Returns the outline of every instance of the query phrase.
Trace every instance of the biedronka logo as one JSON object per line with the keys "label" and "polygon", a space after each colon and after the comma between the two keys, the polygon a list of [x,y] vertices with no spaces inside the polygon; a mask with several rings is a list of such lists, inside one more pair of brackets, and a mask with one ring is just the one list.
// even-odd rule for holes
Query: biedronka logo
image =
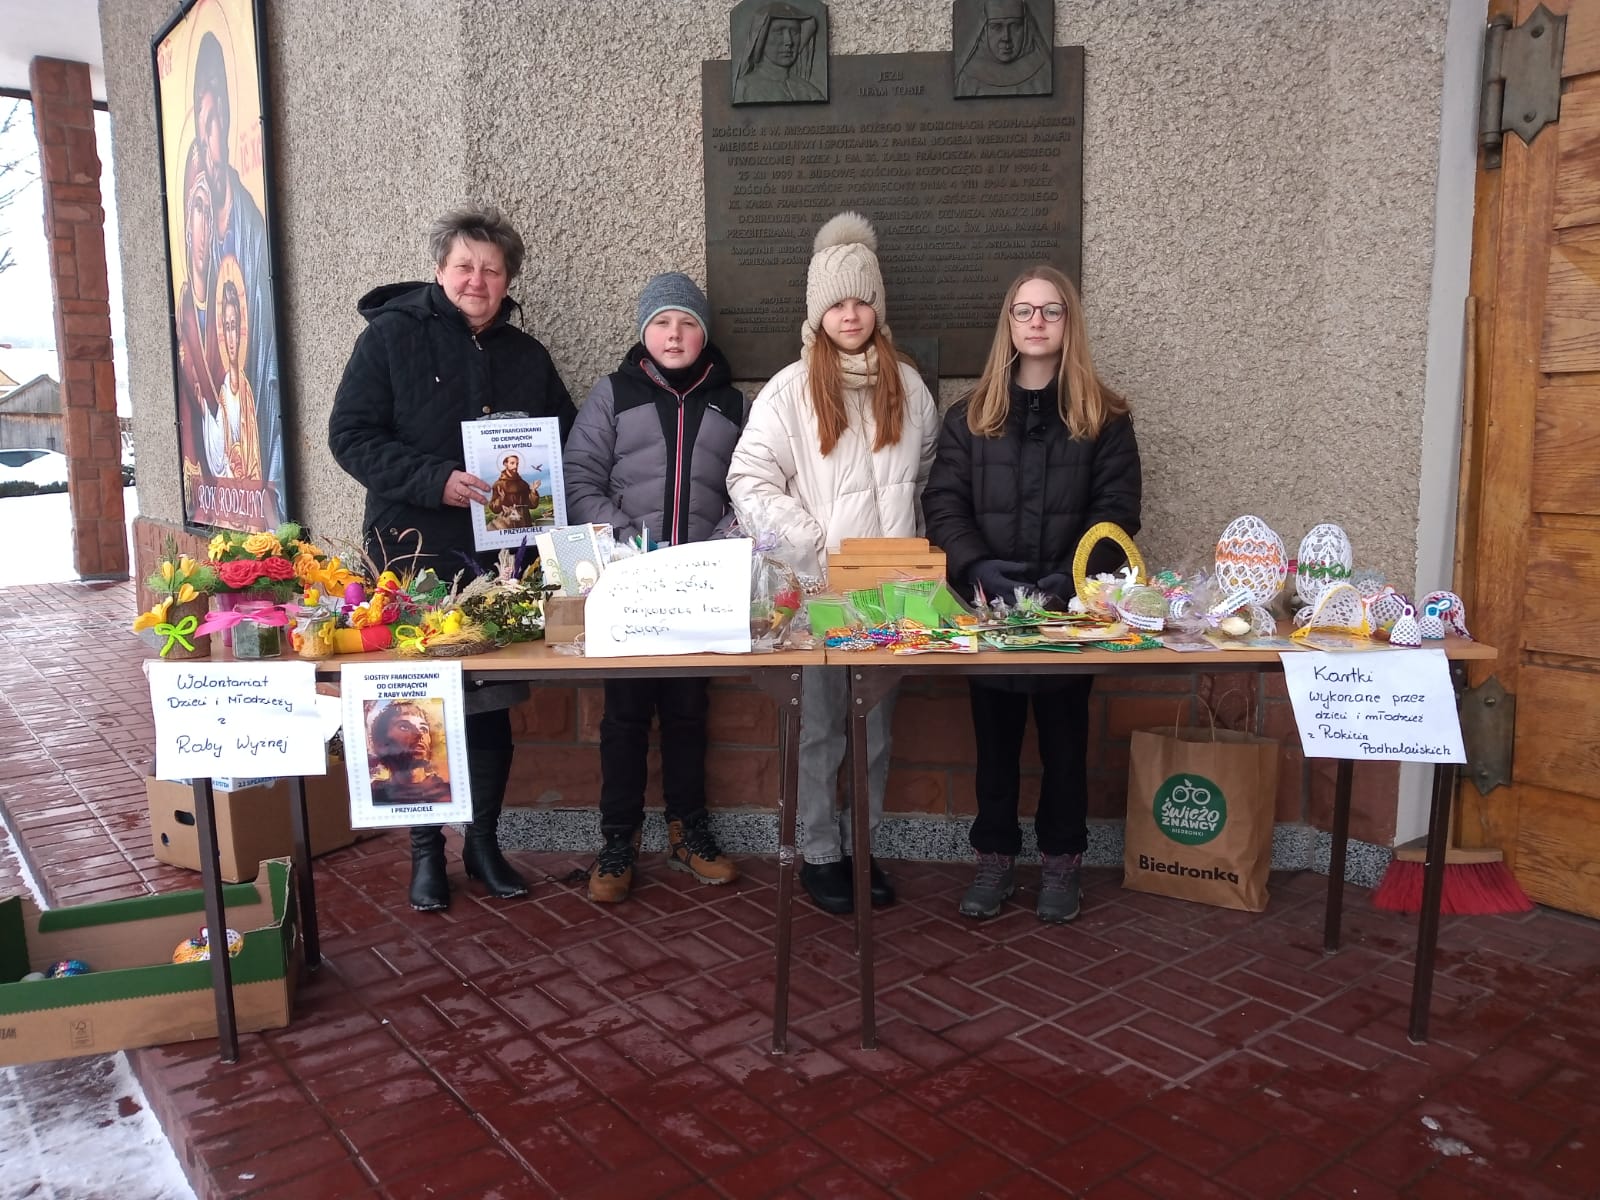
{"label": "biedronka logo", "polygon": [[1184,774],[1169,777],[1156,789],[1153,805],[1153,814],[1158,827],[1171,840],[1185,846],[1198,846],[1211,841],[1223,830],[1227,820],[1227,807],[1224,792],[1212,781],[1200,775]]}

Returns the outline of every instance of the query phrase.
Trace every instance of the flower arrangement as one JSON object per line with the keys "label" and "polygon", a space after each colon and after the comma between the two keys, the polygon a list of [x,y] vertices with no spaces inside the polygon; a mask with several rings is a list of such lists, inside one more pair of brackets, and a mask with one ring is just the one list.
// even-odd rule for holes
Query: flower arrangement
{"label": "flower arrangement", "polygon": [[269,532],[246,533],[237,531],[218,532],[208,545],[208,555],[224,590],[269,595],[281,603],[311,589],[336,596],[360,577],[345,567],[338,556],[328,554],[306,537],[301,526],[290,521]]}
{"label": "flower arrangement", "polygon": [[210,594],[218,590],[220,581],[216,570],[186,554],[179,554],[175,540],[169,536],[164,543],[162,557],[155,570],[145,581],[147,588],[159,598],[152,608],[136,617],[132,626],[134,632],[152,631],[166,640],[161,648],[162,657],[201,656],[209,651],[198,646],[194,638]]}

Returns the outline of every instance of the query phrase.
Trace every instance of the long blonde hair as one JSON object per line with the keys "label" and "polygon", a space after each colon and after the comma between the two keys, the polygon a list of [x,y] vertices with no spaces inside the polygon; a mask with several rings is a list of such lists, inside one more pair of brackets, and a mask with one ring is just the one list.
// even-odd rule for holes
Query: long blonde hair
{"label": "long blonde hair", "polygon": [[[810,396],[816,414],[821,455],[826,457],[836,445],[848,426],[849,416],[844,397],[845,386],[839,348],[825,332],[821,331],[805,352]],[[878,366],[872,404],[875,427],[874,452],[899,442],[902,433],[906,396],[899,369],[900,355],[880,323],[874,328],[869,345],[875,348]]]}
{"label": "long blonde hair", "polygon": [[1001,435],[1009,418],[1011,369],[1018,356],[1013,342],[1011,308],[1022,285],[1039,279],[1053,286],[1064,300],[1066,325],[1058,370],[1058,404],[1061,417],[1073,438],[1094,439],[1110,420],[1129,411],[1127,401],[1099,378],[1093,365],[1079,293],[1070,280],[1053,266],[1040,265],[1027,269],[1011,283],[1001,308],[994,337],[983,371],[968,400],[967,423],[972,435],[993,438]]}

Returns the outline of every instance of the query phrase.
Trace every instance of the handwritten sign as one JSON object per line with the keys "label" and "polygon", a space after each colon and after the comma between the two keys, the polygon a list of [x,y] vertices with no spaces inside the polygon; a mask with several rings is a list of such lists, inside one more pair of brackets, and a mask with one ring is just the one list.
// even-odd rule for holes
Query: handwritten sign
{"label": "handwritten sign", "polygon": [[326,773],[325,731],[315,686],[314,665],[309,662],[213,663],[151,661],[148,672],[156,738],[156,777],[166,780],[244,776],[322,775]]}
{"label": "handwritten sign", "polygon": [[585,612],[585,654],[591,658],[704,653],[747,653],[751,650],[750,613],[752,542],[748,539],[720,539],[667,548],[611,562],[587,598]]}
{"label": "handwritten sign", "polygon": [[1465,758],[1456,702],[1445,653],[1441,650],[1414,650],[1384,654],[1334,654],[1303,652],[1281,656],[1287,684],[1306,757],[1461,763]]}

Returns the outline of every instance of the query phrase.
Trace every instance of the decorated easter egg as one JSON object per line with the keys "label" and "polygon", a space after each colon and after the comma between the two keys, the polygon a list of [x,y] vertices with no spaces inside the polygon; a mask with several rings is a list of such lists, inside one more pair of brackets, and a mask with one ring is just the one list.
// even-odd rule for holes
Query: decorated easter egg
{"label": "decorated easter egg", "polygon": [[1350,539],[1338,524],[1324,523],[1315,526],[1303,538],[1297,554],[1295,594],[1301,604],[1313,605],[1322,592],[1332,583],[1348,579],[1352,573],[1353,553]]}
{"label": "decorated easter egg", "polygon": [[1464,613],[1464,604],[1457,594],[1447,591],[1436,591],[1428,593],[1422,599],[1420,610],[1424,617],[1437,616],[1448,629],[1464,639],[1470,640],[1471,636],[1467,628]]}
{"label": "decorated easter egg", "polygon": [[1236,518],[1226,527],[1216,546],[1216,577],[1228,593],[1248,593],[1250,601],[1263,605],[1269,604],[1282,590],[1288,574],[1288,556],[1281,538],[1258,517],[1247,515]]}
{"label": "decorated easter egg", "polygon": [[47,967],[44,973],[47,979],[59,978],[82,975],[90,973],[91,969],[88,964],[81,960],[73,959],[66,959],[54,963]]}

